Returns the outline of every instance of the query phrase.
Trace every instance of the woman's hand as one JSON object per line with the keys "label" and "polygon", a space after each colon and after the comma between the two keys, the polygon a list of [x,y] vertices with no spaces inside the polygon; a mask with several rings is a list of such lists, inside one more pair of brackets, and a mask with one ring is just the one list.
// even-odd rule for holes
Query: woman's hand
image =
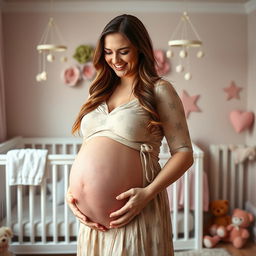
{"label": "woman's hand", "polygon": [[81,222],[85,225],[91,228],[96,230],[103,231],[103,232],[107,230],[108,229],[104,226],[97,223],[92,222],[91,220],[80,211],[76,204],[77,200],[74,198],[69,189],[68,189],[66,197],[66,200],[70,208],[73,213],[79,220]]}
{"label": "woman's hand", "polygon": [[115,198],[118,200],[122,200],[126,198],[129,198],[127,202],[123,207],[116,211],[110,214],[110,218],[116,218],[116,219],[110,222],[110,228],[118,228],[124,226],[130,222],[135,216],[137,216],[152,198],[149,192],[146,187],[144,188],[133,188],[127,191],[122,193]]}

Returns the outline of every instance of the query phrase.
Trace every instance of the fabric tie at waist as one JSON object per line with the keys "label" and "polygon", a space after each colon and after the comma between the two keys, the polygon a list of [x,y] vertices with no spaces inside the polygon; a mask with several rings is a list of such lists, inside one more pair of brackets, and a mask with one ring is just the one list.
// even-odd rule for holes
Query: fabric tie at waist
{"label": "fabric tie at waist", "polygon": [[[140,149],[140,154],[143,171],[145,172],[146,179],[150,184],[154,179],[154,168],[152,163],[151,152],[153,152],[153,147],[151,145],[145,144],[141,144]],[[149,179],[149,172],[151,172],[151,176]]]}

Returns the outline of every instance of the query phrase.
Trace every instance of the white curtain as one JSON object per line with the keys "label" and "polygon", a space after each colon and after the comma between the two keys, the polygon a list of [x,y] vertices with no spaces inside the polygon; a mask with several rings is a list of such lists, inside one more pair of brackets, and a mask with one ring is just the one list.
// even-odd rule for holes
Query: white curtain
{"label": "white curtain", "polygon": [[0,142],[4,141],[6,138],[6,132],[7,134],[6,127],[6,119],[5,100],[4,79],[3,54],[3,43],[2,24],[2,11],[0,6]]}

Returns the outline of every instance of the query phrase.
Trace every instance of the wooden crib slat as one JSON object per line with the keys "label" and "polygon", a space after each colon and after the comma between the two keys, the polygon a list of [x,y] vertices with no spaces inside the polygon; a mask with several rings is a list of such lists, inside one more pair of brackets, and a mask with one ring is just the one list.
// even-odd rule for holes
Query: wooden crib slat
{"label": "wooden crib slat", "polygon": [[77,154],[77,144],[73,143],[72,147],[73,149],[73,154]]}
{"label": "wooden crib slat", "polygon": [[196,241],[195,248],[202,248],[203,228],[203,203],[202,205],[203,199],[203,153],[202,153],[195,156],[195,206],[195,213],[194,211],[195,217],[195,237]]}
{"label": "wooden crib slat", "polygon": [[237,191],[236,186],[235,180],[236,174],[236,166],[234,161],[233,158],[234,157],[232,151],[231,153],[231,161],[230,178],[230,199],[229,197],[230,203],[230,209],[234,209],[235,207],[235,203],[236,189]]}
{"label": "wooden crib slat", "polygon": [[210,178],[212,182],[213,185],[214,183],[214,186],[210,186],[211,190],[212,200],[219,199],[220,193],[220,186],[218,180],[219,182],[220,172],[219,164],[220,162],[220,154],[219,147],[215,145],[211,145],[210,147],[211,155],[211,174]]}
{"label": "wooden crib slat", "polygon": [[40,189],[41,195],[41,237],[42,243],[46,243],[46,221],[45,217],[46,207],[46,183],[45,178],[42,182]]}
{"label": "wooden crib slat", "polygon": [[[68,219],[69,218],[68,205],[65,199],[64,201],[64,216],[65,232],[65,242],[68,243],[70,242],[70,231]],[[64,167],[64,196],[66,195],[68,187],[69,171],[69,166],[66,164]]]}
{"label": "wooden crib slat", "polygon": [[63,150],[63,154],[67,154],[67,144],[62,144]]}
{"label": "wooden crib slat", "polygon": [[12,223],[11,222],[12,218],[11,205],[11,186],[9,186],[9,183],[7,170],[5,167],[6,186],[6,226],[11,227],[12,227]]}
{"label": "wooden crib slat", "polygon": [[191,171],[187,171],[184,175],[183,180],[184,178],[184,239],[187,240],[188,240],[189,236],[189,206],[190,208],[189,199],[189,175],[192,175],[189,172]]}
{"label": "wooden crib slat", "polygon": [[57,148],[55,143],[54,145],[53,143],[52,148],[52,154],[56,154],[57,150],[55,149]]}
{"label": "wooden crib slat", "polygon": [[53,242],[56,243],[58,242],[57,224],[57,191],[57,165],[54,164],[52,167],[52,198],[53,198],[52,202],[53,220]]}
{"label": "wooden crib slat", "polygon": [[238,191],[237,189],[238,197],[238,208],[243,209],[244,207],[244,199],[243,201],[244,195],[244,168],[245,170],[244,165],[243,163],[239,163],[238,166],[237,171],[237,175],[236,175],[238,182],[239,180],[238,185]]}
{"label": "wooden crib slat", "polygon": [[173,241],[176,241],[178,238],[178,217],[177,219],[178,206],[177,195],[178,197],[177,190],[177,184],[175,181],[172,186],[173,203]]}
{"label": "wooden crib slat", "polygon": [[19,233],[18,237],[19,243],[22,243],[23,241],[23,204],[22,189],[22,185],[18,185],[17,188],[17,200],[18,200],[17,204],[18,208],[17,206],[18,225],[19,229]]}
{"label": "wooden crib slat", "polygon": [[31,186],[30,184],[29,189],[29,208],[30,224],[30,239],[31,243],[34,243],[35,242],[34,221],[34,194],[35,196],[34,186]]}
{"label": "wooden crib slat", "polygon": [[223,145],[222,148],[222,158],[223,162],[222,164],[223,168],[222,169],[222,176],[221,183],[222,181],[221,187],[223,191],[222,192],[222,199],[228,200],[228,172],[229,168],[228,153],[228,149],[226,145]]}

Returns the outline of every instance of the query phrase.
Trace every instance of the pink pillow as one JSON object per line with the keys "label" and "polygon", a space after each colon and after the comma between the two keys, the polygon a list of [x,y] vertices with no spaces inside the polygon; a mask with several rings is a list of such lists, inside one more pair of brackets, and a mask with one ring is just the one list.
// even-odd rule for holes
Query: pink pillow
{"label": "pink pillow", "polygon": [[239,133],[246,129],[250,128],[253,123],[254,119],[254,114],[255,113],[251,112],[244,111],[235,110],[230,112],[230,120],[236,132]]}

